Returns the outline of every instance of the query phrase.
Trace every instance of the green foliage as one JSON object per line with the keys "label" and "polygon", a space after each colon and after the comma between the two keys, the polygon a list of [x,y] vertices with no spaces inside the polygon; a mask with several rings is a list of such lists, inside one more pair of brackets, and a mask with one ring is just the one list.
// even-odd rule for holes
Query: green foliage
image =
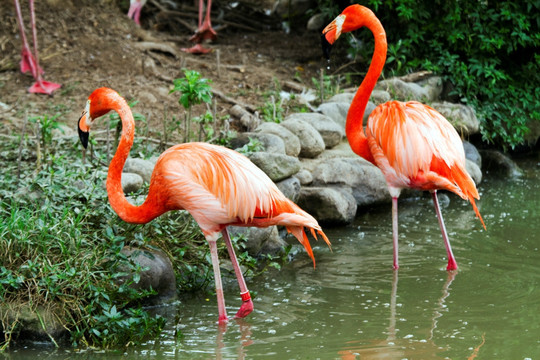
{"label": "green foliage", "polygon": [[[498,145],[506,149],[522,144],[530,121],[540,121],[540,56],[537,50],[540,46],[540,21],[537,15],[540,11],[540,2],[534,0],[518,1],[486,1],[468,0],[452,1],[368,0],[361,3],[373,10],[381,21],[386,31],[389,45],[387,62],[385,70],[401,74],[418,70],[432,70],[454,86],[450,96],[474,107],[481,123],[481,132],[484,140]],[[361,58],[370,60],[373,49],[373,36],[364,30],[355,33],[366,45],[362,50]]]}
{"label": "green foliage", "polygon": [[237,149],[237,151],[243,154],[247,154],[262,151],[264,151],[264,146],[258,139],[249,137],[249,142],[243,146],[239,149]]}
{"label": "green foliage", "polygon": [[182,93],[179,99],[179,103],[186,109],[190,109],[193,105],[203,103],[211,103],[212,95],[210,84],[211,80],[199,77],[202,76],[197,71],[191,70],[183,69],[185,77],[174,80],[174,87],[169,93],[178,92]]}

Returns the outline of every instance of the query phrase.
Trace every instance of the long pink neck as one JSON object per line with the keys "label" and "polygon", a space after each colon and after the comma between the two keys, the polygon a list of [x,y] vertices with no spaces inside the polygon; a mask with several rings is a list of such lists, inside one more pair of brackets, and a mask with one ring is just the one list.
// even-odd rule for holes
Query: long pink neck
{"label": "long pink neck", "polygon": [[346,124],[346,135],[353,151],[370,162],[375,163],[363,128],[363,116],[370,96],[382,71],[386,59],[387,45],[385,32],[379,20],[370,11],[371,15],[364,24],[373,33],[375,41],[375,47],[374,52],[370,66],[366,75],[355,95],[348,112]]}
{"label": "long pink neck", "polygon": [[135,124],[131,111],[125,100],[115,93],[108,98],[112,101],[111,109],[117,111],[122,121],[122,134],[120,142],[116,152],[110,163],[106,184],[109,201],[114,211],[125,221],[131,223],[146,223],[165,212],[162,205],[157,202],[153,194],[152,186],[145,202],[139,206],[135,206],[128,202],[124,194],[121,182],[122,172],[130,150],[133,144]]}

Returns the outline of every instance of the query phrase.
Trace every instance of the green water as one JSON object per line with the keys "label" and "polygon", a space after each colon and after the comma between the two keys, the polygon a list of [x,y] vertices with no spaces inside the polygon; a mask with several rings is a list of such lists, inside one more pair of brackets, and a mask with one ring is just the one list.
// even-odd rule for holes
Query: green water
{"label": "green water", "polygon": [[[269,359],[540,359],[540,171],[540,162],[527,162],[525,176],[515,181],[488,175],[480,187],[481,199],[478,205],[489,230],[484,231],[469,205],[453,195],[443,212],[459,268],[457,273],[446,273],[446,255],[429,195],[400,201],[400,271],[392,271],[390,204],[359,215],[355,223],[343,228],[325,230],[333,245],[333,253],[320,243],[314,247],[317,264],[315,271],[304,251],[279,271],[272,271],[258,278],[248,280],[248,286],[256,295],[254,312],[243,321],[231,320],[224,330],[217,327],[217,308],[214,297],[183,299],[180,304],[154,309],[168,319],[167,331],[159,338],[124,353],[91,353],[79,354],[58,350],[19,350],[6,356],[14,359],[27,356],[52,358],[106,358]],[[232,276],[225,281],[228,312],[232,316],[240,304],[237,287]],[[174,335],[176,328],[184,334],[178,340]]]}

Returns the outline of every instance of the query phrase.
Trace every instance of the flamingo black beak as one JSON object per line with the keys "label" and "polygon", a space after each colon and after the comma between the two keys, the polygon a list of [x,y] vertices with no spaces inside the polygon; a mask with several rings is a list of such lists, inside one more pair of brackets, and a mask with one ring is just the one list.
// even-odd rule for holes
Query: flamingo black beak
{"label": "flamingo black beak", "polygon": [[323,54],[327,60],[330,60],[330,54],[333,45],[327,40],[326,36],[327,35],[323,33],[321,36],[321,43]]}
{"label": "flamingo black beak", "polygon": [[89,137],[89,131],[84,131],[86,130],[81,129],[81,121],[85,116],[86,115],[82,115],[79,119],[78,124],[78,132],[80,141],[84,148],[86,149],[88,145]]}

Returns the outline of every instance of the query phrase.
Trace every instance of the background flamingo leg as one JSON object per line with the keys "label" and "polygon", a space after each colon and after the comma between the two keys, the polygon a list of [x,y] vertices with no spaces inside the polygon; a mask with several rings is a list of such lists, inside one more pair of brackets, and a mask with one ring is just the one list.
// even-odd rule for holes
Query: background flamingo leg
{"label": "background flamingo leg", "polygon": [[453,254],[450,243],[447,233],[442,215],[439,204],[437,196],[437,191],[435,190],[430,192],[431,193],[439,224],[446,249],[448,258],[448,262],[447,269],[449,271],[458,269],[457,263]]}
{"label": "background flamingo leg", "polygon": [[237,278],[241,294],[242,304],[235,317],[237,318],[241,318],[245,317],[250,314],[253,310],[254,306],[240,267],[231,241],[228,232],[225,227],[222,231],[223,238],[227,247],[232,264]]}
{"label": "background flamingo leg", "polygon": [[22,43],[21,57],[20,66],[20,72],[25,73],[30,72],[35,78],[38,72],[41,73],[44,71],[36,65],[36,61],[32,53],[27,40],[25,31],[24,24],[19,2],[18,0],[14,0],[14,3],[17,16],[18,25],[21,37]]}
{"label": "background flamingo leg", "polygon": [[398,249],[398,197],[392,197],[392,221],[393,243],[393,269],[396,270],[399,268]]}
{"label": "background flamingo leg", "polygon": [[208,240],[209,245],[211,254],[211,258],[214,272],[217,300],[219,318],[217,319],[220,323],[228,321],[226,312],[225,305],[223,290],[220,271],[218,254],[217,249],[217,245],[215,240]]}

